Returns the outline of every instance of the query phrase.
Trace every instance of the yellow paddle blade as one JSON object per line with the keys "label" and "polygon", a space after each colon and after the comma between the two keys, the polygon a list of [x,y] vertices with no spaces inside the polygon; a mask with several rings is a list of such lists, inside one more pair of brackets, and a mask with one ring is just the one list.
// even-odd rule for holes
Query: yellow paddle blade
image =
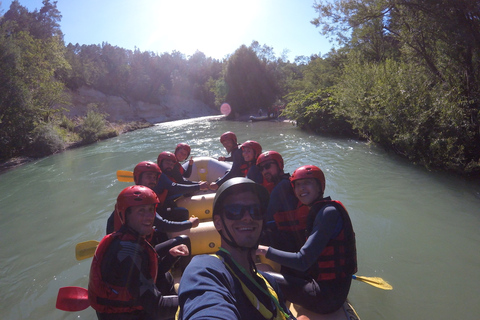
{"label": "yellow paddle blade", "polygon": [[76,245],[75,250],[76,258],[77,260],[81,260],[89,258],[94,256],[95,251],[99,243],[99,241],[91,240],[89,241],[81,242]]}
{"label": "yellow paddle blade", "polygon": [[381,289],[386,290],[392,290],[393,288],[390,284],[381,278],[379,277],[371,277],[359,276],[353,275],[352,278],[359,281],[366,283]]}
{"label": "yellow paddle blade", "polygon": [[134,182],[133,173],[134,172],[123,170],[118,170],[117,173],[117,179],[121,182]]}

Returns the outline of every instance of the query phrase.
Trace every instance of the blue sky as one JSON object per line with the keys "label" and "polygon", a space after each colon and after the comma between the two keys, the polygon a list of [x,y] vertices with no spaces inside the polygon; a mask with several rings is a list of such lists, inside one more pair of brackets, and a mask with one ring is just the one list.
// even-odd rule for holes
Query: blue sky
{"label": "blue sky", "polygon": [[[142,51],[151,51],[158,54],[175,50],[182,52],[187,56],[192,55],[197,50],[202,51],[206,56],[220,59],[233,52],[243,44],[249,46],[254,39],[262,45],[266,44],[274,49],[275,54],[278,58],[285,48],[289,50],[287,57],[292,61],[296,56],[328,53],[333,46],[310,21],[317,16],[313,8],[314,0],[190,0],[84,0],[80,1],[70,0],[58,0],[57,7],[62,15],[61,28],[66,43],[93,44],[109,43],[113,45],[132,50],[136,47]],[[19,0],[20,4],[31,10],[42,8],[42,0]],[[2,4],[0,9],[4,14],[10,6],[11,0],[0,0]]]}

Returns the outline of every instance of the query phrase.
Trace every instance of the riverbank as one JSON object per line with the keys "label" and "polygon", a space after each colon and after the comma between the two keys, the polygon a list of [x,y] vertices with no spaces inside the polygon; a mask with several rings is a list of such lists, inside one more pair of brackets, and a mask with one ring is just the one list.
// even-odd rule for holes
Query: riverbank
{"label": "riverbank", "polygon": [[[107,120],[106,126],[110,127],[114,129],[112,132],[117,132],[117,136],[121,134],[136,130],[150,127],[154,125],[152,123],[144,121],[120,122],[108,122]],[[7,160],[8,161],[0,162],[0,174],[18,167],[19,166],[42,158],[40,157],[18,156]],[[78,142],[67,143],[65,147],[61,152],[71,149],[80,147],[89,144],[82,141],[76,141]],[[100,141],[112,138],[113,136],[98,140]]]}

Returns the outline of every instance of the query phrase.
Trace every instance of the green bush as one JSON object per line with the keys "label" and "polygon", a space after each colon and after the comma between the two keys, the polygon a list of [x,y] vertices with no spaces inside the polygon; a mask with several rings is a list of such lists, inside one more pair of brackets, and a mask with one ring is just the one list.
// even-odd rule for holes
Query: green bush
{"label": "green bush", "polygon": [[61,151],[65,148],[64,142],[58,133],[55,129],[52,124],[45,124],[36,127],[32,133],[33,141],[31,145],[31,155],[36,157],[40,157],[49,155]]}
{"label": "green bush", "polygon": [[92,111],[88,111],[80,130],[79,134],[82,139],[85,143],[91,143],[99,140],[99,137],[102,133],[105,127],[105,117],[103,114],[90,110]]}
{"label": "green bush", "polygon": [[76,126],[74,122],[75,121],[73,121],[64,115],[62,115],[59,126],[68,130],[69,131],[74,131]]}

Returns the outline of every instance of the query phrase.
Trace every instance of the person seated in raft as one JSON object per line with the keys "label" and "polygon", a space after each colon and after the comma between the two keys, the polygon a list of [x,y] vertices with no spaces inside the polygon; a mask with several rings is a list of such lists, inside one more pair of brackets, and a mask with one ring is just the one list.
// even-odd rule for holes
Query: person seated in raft
{"label": "person seated in raft", "polygon": [[[295,195],[289,179],[291,174],[284,172],[284,161],[281,155],[275,151],[267,151],[258,156],[256,164],[263,177],[263,184],[270,192],[270,200],[267,208],[266,221],[266,228],[261,244],[270,245],[278,249],[285,251],[298,251],[304,243],[305,239],[305,212],[295,210],[299,207],[299,201]],[[294,221],[300,221],[298,224]],[[287,269],[285,266],[281,269]],[[295,216],[300,215],[300,217]]]}
{"label": "person seated in raft", "polygon": [[175,200],[180,196],[184,194],[190,194],[200,190],[208,190],[208,183],[203,181],[197,183],[193,182],[189,183],[177,183],[174,179],[171,174],[175,165],[177,160],[174,154],[170,152],[165,151],[160,153],[157,159],[157,163],[162,172],[154,189],[156,193],[165,197],[165,204],[159,212],[162,217],[168,220],[175,221],[180,221],[187,220],[189,216],[187,208],[177,207]]}
{"label": "person seated in raft", "polygon": [[212,255],[200,255],[194,256],[182,275],[179,288],[179,304],[178,319],[226,319],[230,320],[251,319],[295,319],[286,306],[283,294],[279,291],[278,286],[269,275],[257,270],[254,260],[263,225],[265,211],[269,196],[267,191],[263,186],[243,177],[236,177],[226,181],[218,190],[213,201],[213,219],[214,225],[221,238],[220,250]]}
{"label": "person seated in raft", "polygon": [[183,178],[188,179],[191,175],[192,171],[192,167],[194,162],[192,156],[188,162],[188,166],[186,171],[181,164],[182,162],[186,161],[188,157],[189,157],[191,152],[191,148],[188,144],[184,143],[179,143],[176,147],[174,154],[177,158],[177,162],[174,168],[174,170],[180,172],[180,174]]}
{"label": "person seated in raft", "polygon": [[233,132],[229,131],[222,134],[220,138],[220,141],[226,150],[232,156],[225,158],[227,157],[219,157],[218,160],[221,161],[233,161],[232,166],[230,170],[222,177],[217,180],[218,181],[212,182],[209,186],[211,190],[216,190],[226,181],[234,177],[243,177],[242,173],[241,168],[244,163],[242,152],[239,148],[236,135]]}
{"label": "person seated in raft", "polygon": [[242,152],[242,156],[244,160],[244,164],[241,167],[241,169],[243,176],[248,178],[252,180],[257,183],[262,184],[263,182],[263,178],[262,174],[259,169],[256,165],[256,161],[258,157],[262,152],[262,147],[257,141],[249,140],[241,144],[240,148]]}
{"label": "person seated in raft", "polygon": [[[160,291],[155,284],[158,271],[158,252],[168,250],[164,247],[156,251],[146,239],[153,231],[156,209],[159,199],[153,190],[145,186],[135,185],[123,189],[117,197],[116,210],[122,224],[119,230],[104,237],[98,246],[92,261],[89,277],[88,292],[88,298],[91,305],[96,311],[99,320],[114,320],[121,319],[125,320],[142,319],[172,319],[175,315],[178,305],[178,297],[174,295],[167,295]],[[189,256],[189,250],[185,244],[176,245],[172,243],[168,249],[169,255],[174,256]],[[164,266],[168,268],[172,266]]]}
{"label": "person seated in raft", "polygon": [[312,165],[306,165],[295,170],[290,179],[294,189],[295,194],[302,203],[309,207],[306,230],[306,240],[299,252],[287,252],[263,245],[258,246],[257,253],[273,261],[304,273],[302,277],[283,273],[276,278],[286,296],[287,300],[315,313],[326,314],[334,312],[340,308],[347,299],[353,275],[357,272],[357,266],[355,236],[350,218],[345,208],[339,201],[335,201],[328,197],[324,198],[325,178],[321,169]]}
{"label": "person seated in raft", "polygon": [[[168,240],[167,232],[177,232],[186,230],[197,227],[199,224],[199,219],[195,217],[191,217],[182,221],[172,221],[165,219],[157,213],[155,219],[154,226],[156,230],[150,238],[148,239],[151,244],[155,246],[155,245]],[[154,189],[156,186],[160,176],[161,170],[156,163],[149,161],[142,161],[135,166],[133,173],[135,184],[145,186]],[[118,216],[115,216],[115,211],[113,211],[107,221],[106,234],[109,234],[120,229],[121,223]],[[166,197],[166,193],[161,194],[157,194],[161,203],[157,207],[157,211],[161,212]]]}
{"label": "person seated in raft", "polygon": [[[169,254],[170,248],[176,245],[185,244],[190,251],[191,247],[190,239],[184,235],[169,239],[167,232],[178,232],[198,227],[200,220],[196,217],[191,217],[187,220],[181,221],[173,221],[167,220],[158,214],[165,198],[165,194],[158,200],[161,202],[157,206],[157,211],[154,222],[154,232],[145,238],[158,250],[159,260],[159,271],[156,284],[159,289],[164,293],[174,293],[174,283],[173,278],[169,271],[170,267],[179,259]],[[156,163],[148,161],[143,161],[136,165],[133,172],[135,184],[145,186],[154,189],[161,173],[160,169]],[[114,210],[107,221],[106,234],[109,234],[119,230],[122,226],[122,222],[116,210]],[[182,257],[180,262],[183,265],[189,261],[190,257]]]}

